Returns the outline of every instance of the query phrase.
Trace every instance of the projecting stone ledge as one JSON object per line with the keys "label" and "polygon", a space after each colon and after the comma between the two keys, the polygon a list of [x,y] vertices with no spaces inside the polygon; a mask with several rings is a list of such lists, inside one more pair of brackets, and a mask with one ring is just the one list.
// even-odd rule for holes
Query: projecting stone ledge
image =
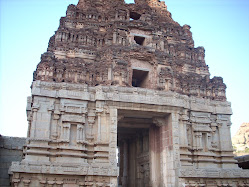
{"label": "projecting stone ledge", "polygon": [[132,87],[104,86],[98,85],[100,86],[93,87],[86,85],[82,85],[66,83],[57,83],[38,81],[34,81],[32,85],[32,94],[38,96],[43,96],[55,98],[67,98],[79,100],[90,101],[109,101],[124,102],[135,103],[154,104],[163,106],[163,105],[179,107],[187,108],[191,108],[192,110],[222,114],[232,114],[231,103],[227,101],[217,101],[209,99],[205,99],[191,96],[190,97],[173,92],[169,91],[157,91],[150,89]]}
{"label": "projecting stone ledge", "polygon": [[208,169],[181,169],[180,172],[180,177],[189,178],[215,178],[226,179],[241,178],[248,179],[249,174],[249,170],[237,169],[214,169],[210,168]]}
{"label": "projecting stone ledge", "polygon": [[76,175],[81,176],[79,175],[86,176],[86,175],[93,176],[104,176],[113,177],[118,176],[118,168],[113,166],[108,166],[107,164],[103,164],[99,163],[88,165],[90,164],[81,164],[80,166],[80,163],[74,164],[69,162],[67,163],[58,164],[54,163],[28,163],[12,162],[12,164],[10,170],[10,175],[14,172],[21,172],[30,173],[37,174],[35,173],[44,174],[49,174],[64,175],[62,174],[69,175]]}

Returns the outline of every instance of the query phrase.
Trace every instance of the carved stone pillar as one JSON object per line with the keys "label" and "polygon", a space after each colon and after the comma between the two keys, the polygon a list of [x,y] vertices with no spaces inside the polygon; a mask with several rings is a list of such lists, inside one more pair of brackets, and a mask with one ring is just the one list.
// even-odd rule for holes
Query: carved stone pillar
{"label": "carved stone pillar", "polygon": [[219,131],[218,127],[216,123],[212,123],[211,126],[212,132],[211,137],[212,135],[211,140],[211,147],[217,149],[218,148],[219,140]]}
{"label": "carved stone pillar", "polygon": [[61,34],[61,38],[63,42],[66,38],[66,33],[62,32]]}
{"label": "carved stone pillar", "polygon": [[53,136],[51,136],[52,131],[51,133],[50,129],[52,129],[53,125],[53,117],[51,117],[54,110],[54,101],[50,101],[50,105],[48,105],[47,110],[48,119],[47,122],[47,128],[48,130],[49,128],[49,133],[45,135],[44,133],[44,138],[47,137],[45,138],[49,139]]}
{"label": "carved stone pillar", "polygon": [[212,137],[211,133],[207,133],[207,148],[209,151],[212,147],[211,141]]}
{"label": "carved stone pillar", "polygon": [[202,133],[200,132],[195,132],[194,135],[195,138],[194,143],[194,148],[197,150],[201,150],[203,148],[202,145]]}
{"label": "carved stone pillar", "polygon": [[123,142],[123,173],[122,182],[122,186],[127,187],[128,183],[127,178],[128,180],[127,176],[128,178],[128,145],[126,140],[124,141]]}
{"label": "carved stone pillar", "polygon": [[96,112],[97,112],[98,124],[98,130],[97,141],[100,142],[101,142],[101,113],[104,111],[101,109],[97,109]]}
{"label": "carved stone pillar", "polygon": [[108,80],[111,81],[112,81],[113,77],[112,72],[112,68],[110,66],[108,69]]}
{"label": "carved stone pillar", "polygon": [[173,112],[171,115],[171,119],[170,119],[172,127],[172,135],[173,153],[173,163],[172,163],[174,170],[172,172],[172,176],[176,177],[175,184],[177,187],[178,185],[178,180],[176,176],[177,176],[177,171],[179,170],[180,166],[180,147],[179,142],[180,144],[179,137],[179,114],[177,112]]}
{"label": "carved stone pillar", "polygon": [[87,139],[90,141],[92,141],[94,137],[93,136],[93,126],[95,122],[95,116],[96,116],[94,112],[90,112],[89,114],[88,112],[88,121],[89,131],[87,135]]}
{"label": "carved stone pillar", "polygon": [[62,136],[62,141],[65,142],[69,142],[70,138],[70,125],[71,127],[70,123],[65,123],[67,124],[63,124],[62,129],[62,134],[61,132]]}
{"label": "carved stone pillar", "polygon": [[230,120],[230,116],[226,115],[217,115],[217,118],[216,123],[219,124],[220,141],[221,152],[222,151],[224,150],[227,151],[229,150],[232,151],[232,146],[231,139],[230,128],[231,124]]}
{"label": "carved stone pillar", "polygon": [[32,116],[33,117],[31,112],[28,116],[27,121],[28,119],[28,126],[27,137],[30,138],[31,132]]}
{"label": "carved stone pillar", "polygon": [[188,147],[188,143],[187,132],[187,125],[189,118],[186,113],[182,115],[181,116],[180,120],[181,124],[180,123],[181,127],[180,127],[181,129],[180,131],[181,135],[181,139],[180,137],[181,143],[181,147]]}
{"label": "carved stone pillar", "polygon": [[186,127],[187,132],[187,136],[188,146],[192,147],[193,146],[193,142],[192,129],[191,124],[187,124]]}
{"label": "carved stone pillar", "polygon": [[[228,122],[227,123],[227,131],[228,139],[231,140],[232,139],[231,134],[230,132],[232,123],[230,121]],[[231,149],[232,150],[233,150],[232,145],[232,141],[228,141],[229,145],[229,146]]]}
{"label": "carved stone pillar", "polygon": [[58,138],[58,122],[60,118],[60,112],[59,111],[55,111],[53,115],[53,118],[51,132],[51,138],[55,140],[56,139]]}
{"label": "carved stone pillar", "polygon": [[116,154],[117,144],[117,109],[110,109],[110,132],[109,143],[110,141],[109,146],[109,160],[112,166],[116,168],[117,164]]}
{"label": "carved stone pillar", "polygon": [[220,145],[219,150],[222,150],[222,142],[221,141],[222,137],[221,139],[222,135],[222,124],[221,123],[217,123],[219,131],[218,130],[218,134],[219,138],[218,137],[219,145]]}
{"label": "carved stone pillar", "polygon": [[180,116],[179,125],[180,133],[179,131],[180,137],[180,155],[181,165],[184,166],[192,166],[191,160],[192,159],[188,156],[192,154],[191,153],[189,150],[189,148],[192,144],[191,137],[192,139],[191,131],[190,133],[191,129],[189,125],[188,126],[189,120],[188,112],[186,109]]}
{"label": "carved stone pillar", "polygon": [[117,32],[115,30],[113,33],[113,44],[116,44],[117,40]]}
{"label": "carved stone pillar", "polygon": [[37,113],[39,109],[39,105],[35,104],[32,106],[32,108],[33,118],[31,126],[30,138],[35,138],[36,136],[36,129],[37,117]]}
{"label": "carved stone pillar", "polygon": [[[172,137],[168,137],[171,133],[171,124],[167,123],[168,121],[166,118],[158,117],[154,118],[153,117],[153,122],[156,126],[156,128],[150,130],[150,149],[156,151],[151,151],[151,172],[151,179],[153,186],[157,186],[164,185],[166,186],[167,180],[166,182],[167,170],[167,166],[168,162],[167,158],[168,154],[167,149],[170,146]],[[160,175],[157,174],[160,173]]]}
{"label": "carved stone pillar", "polygon": [[77,127],[77,143],[83,143],[85,140],[85,133],[84,126],[82,124],[78,124]]}

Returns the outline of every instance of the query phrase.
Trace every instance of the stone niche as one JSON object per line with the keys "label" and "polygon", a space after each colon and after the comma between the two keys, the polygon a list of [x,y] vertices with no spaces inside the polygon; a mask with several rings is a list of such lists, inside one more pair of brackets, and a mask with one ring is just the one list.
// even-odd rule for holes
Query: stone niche
{"label": "stone niche", "polygon": [[239,168],[234,159],[230,133],[231,104],[226,100],[226,87],[221,77],[210,78],[208,67],[205,62],[205,51],[203,47],[195,48],[189,25],[181,26],[173,20],[164,2],[153,0],[136,0],[134,4],[127,4],[122,0],[79,0],[78,6],[69,5],[65,17],[61,18],[59,28],[50,39],[47,52],[43,54],[34,74],[34,80],[32,84],[32,95],[28,99],[27,109],[28,129],[27,145],[23,152],[24,156],[21,162],[13,162],[9,171],[11,178],[11,185],[15,187],[94,187],[98,186],[123,187],[184,187],[188,186],[225,187],[249,186],[249,171]]}

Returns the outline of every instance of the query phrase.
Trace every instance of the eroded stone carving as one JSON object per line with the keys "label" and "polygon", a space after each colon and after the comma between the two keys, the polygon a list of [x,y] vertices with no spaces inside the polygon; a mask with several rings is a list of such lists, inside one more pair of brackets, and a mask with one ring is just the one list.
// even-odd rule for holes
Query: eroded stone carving
{"label": "eroded stone carving", "polygon": [[244,186],[249,185],[249,172],[237,168],[233,158],[230,131],[231,104],[227,102],[225,93],[226,87],[221,77],[210,78],[208,67],[205,62],[205,51],[203,47],[194,48],[194,43],[189,25],[181,26],[173,20],[164,2],[156,0],[135,0],[135,4],[127,4],[122,0],[79,0],[78,6],[68,5],[66,16],[61,18],[60,25],[54,36],[50,38],[48,51],[41,56],[41,60],[34,74],[34,80],[32,84],[32,97],[28,98],[27,113],[29,124],[27,148],[24,152],[24,158],[22,162],[14,162],[10,169],[13,186],[124,186],[139,187],[154,186]]}

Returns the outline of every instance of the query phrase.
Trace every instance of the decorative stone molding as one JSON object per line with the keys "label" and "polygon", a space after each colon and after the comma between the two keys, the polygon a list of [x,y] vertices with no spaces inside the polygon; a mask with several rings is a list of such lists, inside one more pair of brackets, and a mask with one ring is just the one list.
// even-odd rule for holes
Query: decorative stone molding
{"label": "decorative stone molding", "polygon": [[[106,86],[102,86],[103,92],[103,99],[107,101],[109,100],[112,101],[125,102],[140,103],[161,105],[165,105],[175,107],[182,107],[187,109],[191,107],[192,103],[198,104],[198,110],[202,110],[209,113],[219,113],[227,115],[232,115],[231,106],[230,102],[225,102],[215,101],[209,100],[209,106],[206,102],[205,103],[206,99],[182,96],[176,93],[171,92],[157,91],[159,93],[156,95],[154,95],[154,91],[142,88],[137,88]],[[56,87],[63,89],[62,85],[72,89],[76,86],[75,84],[61,83],[46,83],[38,81],[33,82],[33,90],[34,90],[33,94],[38,96],[42,96],[41,92],[44,88],[50,97],[55,97],[53,89],[56,84]],[[90,95],[94,98],[95,91],[95,87],[88,87],[89,92],[81,92],[81,96],[85,94]],[[75,99],[63,91],[61,96],[59,97],[64,98]],[[134,97],[132,92],[136,89],[139,97]],[[200,115],[199,119],[205,119],[210,118],[208,116],[202,117]],[[36,85],[40,86],[39,92],[36,92]],[[80,97],[81,100],[88,101],[90,98],[84,98]],[[211,123],[211,120],[209,120],[204,123]],[[218,117],[226,121],[226,118]],[[54,87],[51,88],[52,84]],[[219,119],[217,123],[221,120]],[[50,92],[49,90],[50,87]]]}
{"label": "decorative stone molding", "polygon": [[153,123],[157,125],[159,127],[166,125],[167,125],[166,119],[165,118],[161,118],[158,117],[154,118],[153,119]]}
{"label": "decorative stone molding", "polygon": [[[56,174],[60,175],[64,174],[65,175],[69,174],[78,175],[84,175],[109,176],[117,176],[118,174],[118,168],[115,166],[106,166],[96,165],[91,165],[73,166],[60,165],[46,166],[46,172],[43,172],[43,166],[41,165],[33,165],[31,164],[29,165],[17,163],[13,163],[11,168],[13,172],[17,172],[34,173],[44,173],[44,174],[48,172],[51,174]],[[28,179],[27,182],[28,184]]]}
{"label": "decorative stone molding", "polygon": [[29,180],[25,180],[21,181],[23,182],[25,187],[29,187],[31,181]]}
{"label": "decorative stone molding", "polygon": [[40,180],[40,183],[42,187],[46,187],[47,183],[47,181],[46,180],[42,180],[41,182]]}
{"label": "decorative stone molding", "polygon": [[13,180],[12,178],[12,182],[14,185],[14,187],[18,187],[19,184],[21,180],[19,179],[14,178]]}
{"label": "decorative stone molding", "polygon": [[180,169],[180,177],[185,178],[217,178],[224,179],[243,178],[247,179],[249,174],[249,171],[240,169]]}

